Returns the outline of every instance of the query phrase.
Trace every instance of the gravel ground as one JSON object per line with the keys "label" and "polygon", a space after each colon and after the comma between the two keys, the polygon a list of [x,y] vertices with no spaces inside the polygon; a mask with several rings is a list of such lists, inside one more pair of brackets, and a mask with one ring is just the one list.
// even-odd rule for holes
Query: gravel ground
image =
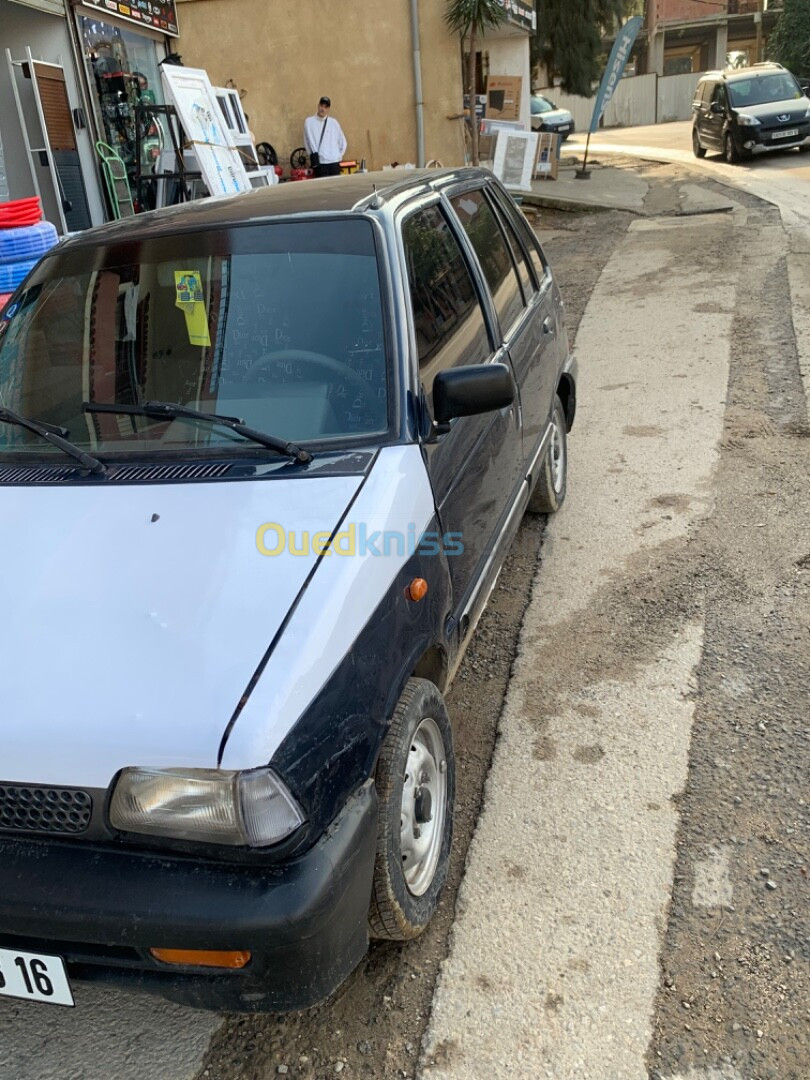
{"label": "gravel ground", "polygon": [[810,954],[808,770],[810,766],[810,722],[807,711],[810,659],[810,435],[793,339],[783,244],[770,242],[769,232],[783,236],[774,212],[763,208],[732,258],[745,258],[748,271],[736,298],[736,328],[716,508],[690,548],[690,563],[699,567],[707,598],[705,650],[699,671],[689,782],[682,804],[679,851],[656,1017],[657,1034],[649,1059],[652,1078],[715,1077],[719,1080],[803,1080],[810,1076]]}

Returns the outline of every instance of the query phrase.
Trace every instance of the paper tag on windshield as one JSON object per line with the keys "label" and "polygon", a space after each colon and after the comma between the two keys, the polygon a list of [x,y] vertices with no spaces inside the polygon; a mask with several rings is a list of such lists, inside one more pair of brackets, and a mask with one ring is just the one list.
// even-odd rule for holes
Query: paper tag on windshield
{"label": "paper tag on windshield", "polygon": [[190,345],[211,346],[200,271],[186,271],[175,271],[176,306],[184,312]]}

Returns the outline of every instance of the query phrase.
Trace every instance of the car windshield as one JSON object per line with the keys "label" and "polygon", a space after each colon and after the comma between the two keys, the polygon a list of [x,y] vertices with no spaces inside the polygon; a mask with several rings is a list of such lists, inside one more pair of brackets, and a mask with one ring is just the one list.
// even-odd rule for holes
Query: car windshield
{"label": "car windshield", "polygon": [[736,108],[740,108],[801,98],[802,94],[800,87],[792,75],[786,72],[728,82],[728,91],[731,104]]}
{"label": "car windshield", "polygon": [[531,98],[531,111],[532,115],[538,115],[547,112],[556,110],[556,105],[552,102],[542,97],[535,97],[537,96]]}
{"label": "car windshield", "polygon": [[[0,316],[0,405],[21,415],[68,429],[70,441],[95,455],[189,451],[257,450],[257,446],[222,426],[156,416],[123,415],[84,409],[82,405],[140,404],[154,399],[239,418],[255,429],[297,443],[378,437],[388,428],[389,399],[384,320],[374,230],[369,220],[351,218],[256,225],[219,232],[193,232],[132,244],[69,248],[45,259],[23,293]],[[0,424],[0,458],[21,454],[51,458],[60,453],[25,427]]]}

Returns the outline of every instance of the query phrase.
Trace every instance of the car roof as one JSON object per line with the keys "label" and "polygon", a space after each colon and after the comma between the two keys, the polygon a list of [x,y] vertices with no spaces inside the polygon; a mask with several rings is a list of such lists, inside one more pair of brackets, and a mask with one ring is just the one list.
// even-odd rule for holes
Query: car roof
{"label": "car roof", "polygon": [[307,181],[289,182],[234,195],[200,199],[126,218],[78,233],[58,246],[60,250],[73,249],[81,246],[142,241],[181,232],[226,228],[293,216],[381,209],[392,199],[410,191],[427,193],[453,183],[475,178],[493,178],[489,170],[476,168],[452,169],[394,169]]}
{"label": "car roof", "polygon": [[790,74],[784,66],[773,62],[765,63],[743,68],[735,68],[708,72],[698,81],[702,82],[710,79],[731,82],[767,76],[778,73]]}

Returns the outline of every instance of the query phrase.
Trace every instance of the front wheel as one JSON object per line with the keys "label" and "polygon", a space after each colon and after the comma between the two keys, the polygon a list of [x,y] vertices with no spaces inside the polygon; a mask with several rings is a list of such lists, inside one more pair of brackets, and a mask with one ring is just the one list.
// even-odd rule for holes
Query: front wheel
{"label": "front wheel", "polygon": [[435,911],[447,877],[452,840],[455,785],[455,766],[450,722],[441,692],[426,679],[409,678],[396,707],[380,753],[375,775],[378,804],[378,835],[368,927],[372,937],[401,941],[412,939],[424,931]]}
{"label": "front wheel", "polygon": [[737,164],[740,160],[740,156],[731,134],[727,132],[724,138],[724,159],[729,164]]}
{"label": "front wheel", "polygon": [[551,422],[551,430],[548,447],[542,463],[536,485],[528,501],[527,508],[530,513],[547,514],[556,512],[561,506],[566,496],[567,484],[567,426],[564,409],[559,396],[555,396]]}
{"label": "front wheel", "polygon": [[693,127],[692,132],[692,147],[694,156],[703,159],[706,155],[706,150],[700,143],[699,135],[696,127]]}

